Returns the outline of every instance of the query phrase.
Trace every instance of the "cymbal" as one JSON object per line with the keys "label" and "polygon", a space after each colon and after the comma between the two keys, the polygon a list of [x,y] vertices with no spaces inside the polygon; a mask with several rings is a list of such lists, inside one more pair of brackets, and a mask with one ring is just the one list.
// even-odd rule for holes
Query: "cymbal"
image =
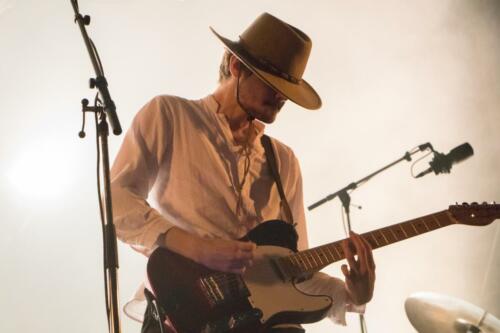
{"label": "cymbal", "polygon": [[484,310],[479,307],[457,298],[430,292],[419,292],[411,295],[405,300],[405,308],[408,318],[415,329],[420,333],[500,333],[500,320],[493,315]]}

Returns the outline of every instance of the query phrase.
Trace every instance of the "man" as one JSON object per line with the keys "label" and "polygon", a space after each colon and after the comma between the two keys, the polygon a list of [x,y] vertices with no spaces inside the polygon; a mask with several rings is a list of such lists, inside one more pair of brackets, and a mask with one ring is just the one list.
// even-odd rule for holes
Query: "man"
{"label": "man", "polygon": [[[322,102],[312,87],[302,78],[311,48],[311,40],[301,31],[265,12],[248,27],[237,42],[230,41],[212,30],[227,49],[220,70],[220,84],[212,95],[197,101],[191,101],[171,96],[160,96],[153,99],[139,112],[126,136],[112,169],[113,208],[118,237],[147,255],[157,247],[164,247],[209,268],[219,271],[241,274],[252,265],[256,248],[255,243],[239,241],[248,231],[266,220],[280,219],[293,224],[298,235],[298,249],[302,250],[308,247],[302,195],[302,181],[298,163],[291,149],[273,138],[272,144],[276,157],[276,165],[283,184],[284,198],[281,198],[261,141],[265,124],[273,123],[287,99],[308,109],[318,109]],[[300,287],[310,293],[330,295],[334,301],[328,316],[343,325],[345,310],[356,310],[371,299],[375,280],[375,267],[370,247],[365,240],[353,233],[344,248],[349,265],[342,265],[345,282],[318,272]],[[298,325],[281,325],[272,332],[304,332]],[[156,332],[148,308],[142,332]],[[147,203],[148,195],[154,208]]]}

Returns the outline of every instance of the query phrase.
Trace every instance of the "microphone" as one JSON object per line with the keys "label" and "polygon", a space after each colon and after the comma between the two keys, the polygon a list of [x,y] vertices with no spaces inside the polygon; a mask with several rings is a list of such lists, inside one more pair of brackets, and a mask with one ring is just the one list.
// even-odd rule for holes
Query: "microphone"
{"label": "microphone", "polygon": [[436,175],[442,173],[450,173],[452,165],[456,164],[472,156],[474,152],[472,147],[469,143],[465,143],[454,148],[446,155],[438,152],[434,152],[434,156],[433,160],[429,163],[430,167],[426,170],[418,174],[415,178],[419,178],[424,176],[433,171]]}

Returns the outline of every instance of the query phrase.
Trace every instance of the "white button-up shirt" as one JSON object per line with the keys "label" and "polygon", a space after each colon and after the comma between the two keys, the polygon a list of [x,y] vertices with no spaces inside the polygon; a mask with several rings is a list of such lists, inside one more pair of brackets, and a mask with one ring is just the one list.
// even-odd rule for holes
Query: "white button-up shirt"
{"label": "white button-up shirt", "polygon": [[[193,101],[171,96],[158,96],[145,105],[136,116],[124,139],[111,171],[111,178],[114,220],[118,238],[147,255],[155,248],[158,237],[175,226],[202,237],[217,237],[229,239],[239,239],[258,224],[267,220],[277,219],[286,220],[286,215],[280,204],[281,200],[266,160],[265,153],[259,141],[265,126],[254,120],[257,136],[251,145],[249,173],[241,191],[242,209],[238,217],[236,210],[239,192],[238,187],[244,173],[245,157],[242,146],[236,143],[225,115],[218,111],[218,102],[211,96]],[[290,206],[299,236],[299,251],[308,248],[303,199],[301,171],[298,162],[291,149],[277,140],[272,139],[276,160],[286,197]],[[316,274],[314,278],[302,284],[302,288],[312,293],[329,295],[335,300],[329,315],[336,323],[345,324],[346,295],[343,281],[323,274]],[[125,312],[136,319],[141,317],[132,313],[131,307],[144,297],[139,290]]]}

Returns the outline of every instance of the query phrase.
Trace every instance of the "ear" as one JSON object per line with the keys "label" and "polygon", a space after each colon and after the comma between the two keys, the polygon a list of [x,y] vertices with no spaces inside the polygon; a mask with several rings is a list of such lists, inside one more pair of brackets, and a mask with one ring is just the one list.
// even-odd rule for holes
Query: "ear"
{"label": "ear", "polygon": [[243,66],[241,62],[233,55],[231,55],[229,65],[229,69],[232,77],[233,77],[237,78],[241,71]]}

